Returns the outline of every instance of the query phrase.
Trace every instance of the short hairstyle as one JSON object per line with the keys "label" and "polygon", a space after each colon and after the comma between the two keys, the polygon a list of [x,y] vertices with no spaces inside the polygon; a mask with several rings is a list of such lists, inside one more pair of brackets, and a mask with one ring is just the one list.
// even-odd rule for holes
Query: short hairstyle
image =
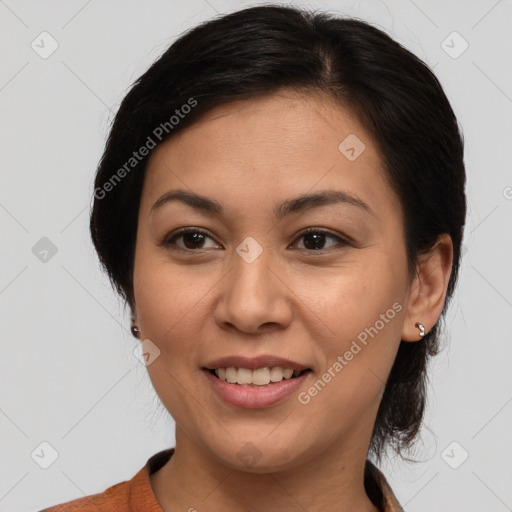
{"label": "short hairstyle", "polygon": [[382,397],[372,435],[370,450],[379,462],[386,447],[391,445],[402,458],[402,449],[411,447],[423,420],[426,401],[427,364],[430,357],[438,353],[440,321],[444,319],[457,279],[466,209],[463,137],[450,104],[437,78],[421,60],[381,30],[361,20],[277,5],[264,5],[244,9],[207,21],[181,35],[135,82],[123,100],[115,117],[96,173],[94,197],[90,220],[90,233],[102,266],[116,290],[133,311],[133,269],[139,205],[147,162],[153,148],[194,123],[214,107],[236,100],[255,98],[288,89],[314,94],[323,93],[332,96],[340,106],[354,113],[377,145],[388,181],[398,195],[404,214],[404,231],[409,275],[413,277],[420,255],[433,247],[440,234],[448,233],[453,243],[453,261],[445,302],[440,319],[419,342],[401,342]]}

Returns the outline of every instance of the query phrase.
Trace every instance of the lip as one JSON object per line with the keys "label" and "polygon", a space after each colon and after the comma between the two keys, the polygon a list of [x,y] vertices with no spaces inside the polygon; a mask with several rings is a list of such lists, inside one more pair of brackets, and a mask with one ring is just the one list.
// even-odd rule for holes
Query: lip
{"label": "lip", "polygon": [[[220,379],[214,375],[207,369],[203,369],[203,373],[210,383],[213,389],[222,400],[234,406],[251,409],[269,407],[282,401],[298,390],[298,389],[310,375],[312,371],[308,371],[297,377],[283,380],[279,382],[257,387],[232,384]],[[248,366],[240,366],[246,368]],[[253,364],[256,364],[253,359]]]}
{"label": "lip", "polygon": [[230,367],[239,368],[245,368],[253,370],[266,367],[281,367],[284,369],[291,369],[299,371],[309,369],[309,367],[300,363],[281,357],[270,355],[261,355],[257,357],[250,358],[242,356],[229,356],[221,358],[208,362],[204,367],[208,370],[214,370],[218,368],[226,368]]}

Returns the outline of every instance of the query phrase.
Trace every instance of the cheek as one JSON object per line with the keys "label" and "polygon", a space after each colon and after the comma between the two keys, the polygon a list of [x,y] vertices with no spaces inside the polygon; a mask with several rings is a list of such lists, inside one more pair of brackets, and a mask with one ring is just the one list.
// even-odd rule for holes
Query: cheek
{"label": "cheek", "polygon": [[[317,281],[315,286],[316,294],[312,295],[310,286],[308,307],[313,310],[316,324],[320,327],[315,331],[325,333],[315,339],[316,352],[322,355],[323,375],[319,376],[322,381],[312,393],[324,396],[318,400],[328,406],[329,403],[354,403],[354,415],[360,404],[361,408],[380,394],[389,373],[398,349],[403,322],[405,273],[402,266],[385,259],[362,265],[352,265],[332,275],[328,282]],[[323,383],[330,389],[323,394]],[[306,286],[302,291],[306,295]]]}
{"label": "cheek", "polygon": [[367,260],[331,270],[327,276],[324,269],[304,275],[291,278],[291,282],[297,283],[292,289],[301,301],[296,303],[308,317],[319,326],[317,331],[332,350],[341,350],[348,340],[360,338],[363,342],[367,331],[376,325],[377,330],[386,335],[392,331],[394,335],[401,330],[399,310],[404,309],[401,305],[404,299],[404,274],[391,264],[385,261],[371,263]]}
{"label": "cheek", "polygon": [[201,317],[204,311],[202,305],[215,283],[210,272],[197,266],[192,269],[172,264],[163,257],[141,247],[136,257],[134,273],[134,292],[137,309],[137,317],[144,337],[149,338],[163,350],[167,351],[171,348],[176,351],[190,347],[202,322]]}
{"label": "cheek", "polygon": [[[196,401],[187,399],[190,393],[196,396],[201,391],[194,388],[195,382],[190,370],[194,368],[200,351],[198,340],[204,320],[204,309],[202,300],[206,300],[208,290],[212,288],[211,276],[175,265],[162,260],[161,256],[152,252],[145,253],[141,250],[136,259],[134,274],[134,292],[137,308],[137,316],[144,339],[150,339],[160,350],[159,356],[147,367],[149,377],[157,394],[168,411],[177,423],[184,426],[194,417],[200,417],[202,411],[194,409]],[[189,393],[184,393],[182,389],[187,389]]]}

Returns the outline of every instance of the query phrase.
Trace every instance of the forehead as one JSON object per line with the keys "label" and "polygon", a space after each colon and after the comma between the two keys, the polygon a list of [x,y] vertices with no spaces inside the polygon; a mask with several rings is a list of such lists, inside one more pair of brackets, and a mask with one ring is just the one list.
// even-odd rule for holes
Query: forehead
{"label": "forehead", "polygon": [[330,96],[285,90],[268,96],[227,103],[210,110],[203,118],[157,147],[148,162],[145,180],[143,198],[157,199],[156,195],[173,188],[188,188],[197,193],[222,196],[226,194],[251,195],[244,199],[255,206],[264,198],[301,194],[319,188],[347,189],[358,195],[364,195],[367,202],[379,202],[384,196],[393,194],[387,182],[381,158],[372,139],[354,114]]}

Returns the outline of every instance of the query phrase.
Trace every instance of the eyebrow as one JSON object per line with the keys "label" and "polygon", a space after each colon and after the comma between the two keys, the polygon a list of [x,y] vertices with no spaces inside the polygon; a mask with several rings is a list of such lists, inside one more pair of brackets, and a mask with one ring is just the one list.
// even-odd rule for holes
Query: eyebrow
{"label": "eyebrow", "polygon": [[[293,213],[327,205],[342,203],[358,207],[370,214],[375,216],[375,214],[368,204],[356,197],[346,192],[339,190],[326,190],[311,194],[305,194],[294,198],[288,199],[277,205],[273,210],[273,214],[276,219],[280,220]],[[169,191],[160,197],[154,204],[151,209],[151,213],[166,204],[175,201],[179,201],[197,210],[207,213],[219,216],[225,215],[223,206],[217,201],[207,197],[186,190],[179,189]]]}

